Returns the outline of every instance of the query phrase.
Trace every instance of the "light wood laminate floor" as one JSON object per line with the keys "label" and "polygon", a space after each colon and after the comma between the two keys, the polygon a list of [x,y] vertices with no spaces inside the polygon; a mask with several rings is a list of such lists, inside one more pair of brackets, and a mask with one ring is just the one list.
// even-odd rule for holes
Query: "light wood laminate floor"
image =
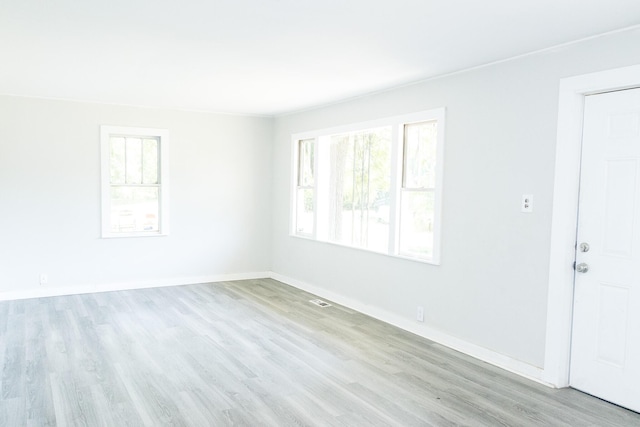
{"label": "light wood laminate floor", "polygon": [[310,304],[311,295],[270,279],[174,287],[0,302],[0,426],[163,426],[289,425],[330,426],[530,426],[640,426],[640,415],[571,389],[553,390],[338,305],[323,308]]}

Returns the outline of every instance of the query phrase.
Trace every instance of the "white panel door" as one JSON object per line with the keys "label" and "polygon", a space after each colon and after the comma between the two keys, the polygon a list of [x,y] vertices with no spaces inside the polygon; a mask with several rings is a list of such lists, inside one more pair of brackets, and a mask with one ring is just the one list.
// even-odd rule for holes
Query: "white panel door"
{"label": "white panel door", "polygon": [[570,381],[572,387],[636,411],[640,410],[640,88],[585,97],[582,162],[577,242],[573,330],[572,339]]}

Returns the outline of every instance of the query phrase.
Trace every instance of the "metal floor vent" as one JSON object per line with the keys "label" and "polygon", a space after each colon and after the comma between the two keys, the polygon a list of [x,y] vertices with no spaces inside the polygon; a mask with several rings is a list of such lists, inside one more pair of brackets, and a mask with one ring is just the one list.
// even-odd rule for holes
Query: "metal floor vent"
{"label": "metal floor vent", "polygon": [[328,303],[319,299],[314,299],[309,301],[310,302],[318,306],[323,307],[328,307],[332,305]]}

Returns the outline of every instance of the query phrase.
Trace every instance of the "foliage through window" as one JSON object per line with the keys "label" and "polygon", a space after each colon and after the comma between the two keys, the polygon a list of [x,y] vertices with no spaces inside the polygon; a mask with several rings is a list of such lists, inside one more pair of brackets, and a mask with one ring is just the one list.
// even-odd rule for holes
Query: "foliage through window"
{"label": "foliage through window", "polygon": [[324,130],[294,135],[294,169],[295,182],[292,218],[293,235],[439,264],[441,175],[444,122],[444,108],[372,122],[356,124],[341,128]]}
{"label": "foliage through window", "polygon": [[298,151],[300,154],[298,160],[298,173],[296,194],[297,206],[297,232],[301,234],[308,235],[312,234],[314,218],[313,216],[314,192],[314,139],[308,139],[299,141]]}
{"label": "foliage through window", "polygon": [[389,194],[391,137],[389,127],[352,132],[330,136],[330,158],[329,191],[328,193],[330,214],[323,220],[328,221],[328,241],[385,252],[388,246],[388,220],[380,216],[380,205]]}
{"label": "foliage through window", "polygon": [[167,157],[168,133],[164,130],[101,126],[103,185],[103,218],[102,233],[103,237],[163,235],[168,233],[168,188]]}

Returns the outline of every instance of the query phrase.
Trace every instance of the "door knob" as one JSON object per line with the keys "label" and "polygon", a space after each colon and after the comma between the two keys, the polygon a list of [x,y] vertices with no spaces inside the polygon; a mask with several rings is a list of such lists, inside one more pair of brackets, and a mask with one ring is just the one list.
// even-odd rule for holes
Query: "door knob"
{"label": "door knob", "polygon": [[578,263],[575,268],[576,272],[580,273],[584,273],[588,272],[589,268],[588,264],[584,263]]}
{"label": "door knob", "polygon": [[582,243],[581,243],[579,247],[581,252],[588,252],[590,249],[590,247],[588,243],[584,242]]}

